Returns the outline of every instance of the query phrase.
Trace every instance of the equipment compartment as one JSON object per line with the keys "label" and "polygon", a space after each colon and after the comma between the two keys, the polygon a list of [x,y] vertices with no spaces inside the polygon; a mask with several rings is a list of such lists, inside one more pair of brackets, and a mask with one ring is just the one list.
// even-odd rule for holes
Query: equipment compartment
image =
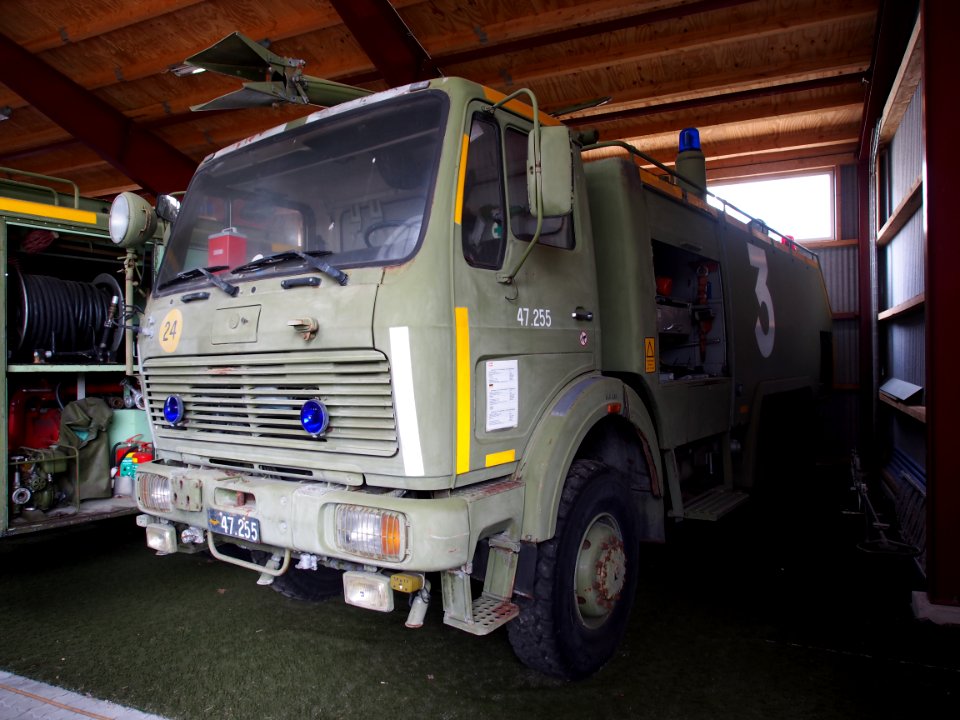
{"label": "equipment compartment", "polygon": [[110,447],[134,436],[149,443],[149,431],[135,368],[131,327],[135,324],[135,305],[142,305],[140,280],[151,275],[145,270],[150,253],[125,251],[112,243],[108,233],[109,203],[58,192],[68,182],[0,167],[0,262],[4,267],[1,316],[7,331],[0,339],[4,379],[3,415],[5,432],[0,433],[1,470],[0,537],[136,512],[131,483],[121,476]]}

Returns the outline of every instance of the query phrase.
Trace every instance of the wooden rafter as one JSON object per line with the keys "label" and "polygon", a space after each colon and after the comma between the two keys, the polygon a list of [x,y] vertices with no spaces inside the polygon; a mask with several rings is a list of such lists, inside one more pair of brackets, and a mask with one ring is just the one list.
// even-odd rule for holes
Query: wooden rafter
{"label": "wooden rafter", "polygon": [[93,149],[105,160],[143,187],[154,193],[184,189],[195,169],[195,163],[175,148],[131,122],[111,106],[33,56],[0,33],[0,79],[56,122]]}
{"label": "wooden rafter", "polygon": [[329,0],[374,65],[379,75],[392,87],[440,75],[436,64],[405,24],[389,0]]}

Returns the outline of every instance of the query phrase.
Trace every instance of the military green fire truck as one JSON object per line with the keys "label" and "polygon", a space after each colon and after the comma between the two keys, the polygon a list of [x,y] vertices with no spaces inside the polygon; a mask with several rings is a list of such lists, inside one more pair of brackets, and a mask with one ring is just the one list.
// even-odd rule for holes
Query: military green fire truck
{"label": "military green fire truck", "polygon": [[[418,627],[439,581],[446,624],[480,636],[504,624],[520,660],[546,673],[574,679],[598,670],[614,653],[635,598],[640,543],[662,540],[668,518],[717,517],[741,502],[754,479],[761,414],[771,398],[813,397],[831,369],[830,311],[817,258],[788,238],[705,202],[703,164],[694,133],[686,133],[678,176],[657,170],[630,147],[582,147],[582,139],[530,105],[465,80],[444,78],[350,99],[217,152],[202,162],[177,213],[139,335],[140,368],[158,459],[138,467],[136,495],[149,546],[162,554],[200,549],[257,572],[261,582],[294,597],[313,598],[335,590],[353,605],[389,613],[398,597],[410,596],[407,625]],[[143,233],[151,209],[131,195],[116,208],[115,241]],[[252,550],[249,560],[227,552],[226,543]]]}

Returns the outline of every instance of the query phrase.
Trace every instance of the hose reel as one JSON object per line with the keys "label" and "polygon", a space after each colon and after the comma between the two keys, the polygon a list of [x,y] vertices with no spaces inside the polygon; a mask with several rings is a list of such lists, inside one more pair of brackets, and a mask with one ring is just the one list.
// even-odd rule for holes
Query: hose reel
{"label": "hose reel", "polygon": [[9,344],[13,356],[41,362],[66,358],[85,360],[91,362],[112,361],[123,338],[125,313],[122,290],[113,275],[102,273],[89,283],[47,276],[23,274],[12,267],[10,291]]}

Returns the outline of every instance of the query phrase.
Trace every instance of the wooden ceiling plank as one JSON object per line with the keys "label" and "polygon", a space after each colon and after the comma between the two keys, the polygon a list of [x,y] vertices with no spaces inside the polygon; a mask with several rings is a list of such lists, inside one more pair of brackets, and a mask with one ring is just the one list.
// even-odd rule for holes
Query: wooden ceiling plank
{"label": "wooden ceiling plank", "polygon": [[[793,83],[776,84],[745,90],[713,95],[708,95],[667,103],[650,105],[622,110],[610,110],[605,106],[593,114],[587,116],[579,115],[562,118],[569,125],[576,126],[608,123],[654,115],[700,110],[714,106],[725,106],[772,97],[781,99],[801,93],[839,87],[845,90],[844,97],[855,95],[862,101],[864,73],[854,73],[847,75],[836,75]],[[820,102],[829,103],[831,95],[820,95]]]}
{"label": "wooden ceiling plank", "polygon": [[[617,93],[615,101],[604,106],[585,110],[575,115],[578,119],[612,111],[655,106],[705,97],[718,97],[723,94],[741,92],[781,85],[788,85],[837,76],[861,74],[867,70],[868,58],[851,57],[850,51],[844,50],[831,57],[806,62],[784,61],[751,68],[742,68],[739,76],[734,79],[725,71],[709,75],[701,75],[693,80],[682,77],[645,86],[634,86]],[[541,107],[547,108],[574,105],[592,100],[603,86],[598,84],[595,78],[587,78],[586,86],[597,88],[592,94],[566,95],[561,99],[540,84],[533,88],[541,99]]]}
{"label": "wooden ceiling plank", "polygon": [[862,109],[862,101],[845,104],[827,103],[820,99],[815,99],[800,103],[791,104],[778,111],[774,111],[770,105],[760,106],[747,105],[736,109],[718,108],[708,115],[682,115],[672,114],[652,122],[636,123],[619,125],[607,131],[601,129],[600,134],[601,139],[625,137],[645,137],[665,133],[675,133],[686,127],[696,127],[702,130],[732,125],[747,127],[765,123],[769,125],[782,124],[792,118],[812,118],[824,121],[839,115],[857,117]]}
{"label": "wooden ceiling plank", "polygon": [[152,0],[147,3],[124,3],[119,11],[107,13],[96,12],[88,14],[83,20],[61,26],[56,33],[39,36],[24,40],[19,43],[25,49],[35,54],[54,48],[81,41],[172,13],[178,12],[204,0]]}
{"label": "wooden ceiling plank", "polygon": [[[184,9],[180,14],[179,22],[211,28],[210,37],[186,47],[182,42],[165,48],[160,54],[135,62],[102,64],[91,70],[73,71],[69,53],[90,51],[89,45],[66,46],[52,50],[56,56],[44,60],[61,60],[52,63],[55,67],[62,65],[71,67],[70,77],[79,85],[91,90],[139,80],[168,71],[170,67],[181,64],[186,57],[214,44],[226,34],[235,30],[257,39],[268,38],[274,43],[308,33],[341,25],[341,19],[329,4],[310,2],[302,12],[267,16],[256,23],[244,22],[243,7],[232,0],[212,3],[208,0]],[[0,87],[0,106],[8,105],[15,109],[24,105],[17,97],[3,93]],[[116,32],[135,32],[136,28],[125,28]],[[201,13],[203,17],[193,18],[193,13]],[[87,42],[99,42],[99,36]]]}
{"label": "wooden ceiling plank", "polygon": [[[555,53],[539,62],[525,63],[522,57],[500,57],[499,69],[484,76],[468,75],[476,81],[489,85],[501,83],[506,71],[514,85],[520,86],[546,78],[598,69],[607,70],[621,64],[641,64],[646,61],[703,49],[716,49],[728,44],[760,44],[763,40],[774,39],[786,45],[799,45],[798,39],[804,32],[819,33],[821,29],[847,22],[872,22],[876,11],[867,0],[858,0],[851,4],[827,3],[811,14],[811,7],[802,7],[790,12],[771,12],[762,14],[758,12],[728,13],[725,22],[713,22],[699,26],[677,25],[674,32],[660,33],[649,31],[649,27],[639,29],[630,43],[616,43],[617,50],[600,52],[593,47],[575,55]],[[437,58],[437,62],[451,74],[460,74],[447,59]]]}
{"label": "wooden ceiling plank", "polygon": [[852,143],[829,148],[828,152],[824,153],[822,148],[812,148],[806,151],[809,155],[796,151],[782,153],[772,152],[759,155],[745,155],[708,163],[707,168],[708,183],[734,179],[740,179],[775,174],[821,169],[854,163],[856,146]]}
{"label": "wooden ceiling plank", "polygon": [[[445,68],[458,64],[467,63],[491,57],[502,57],[507,54],[526,51],[530,49],[556,45],[595,36],[621,31],[627,29],[675,21],[694,15],[706,14],[747,4],[753,4],[756,0],[699,0],[680,5],[661,6],[653,9],[643,8],[638,12],[599,22],[562,27],[545,32],[535,32],[535,27],[544,28],[544,22],[538,14],[528,19],[530,34],[501,42],[488,43],[478,47],[438,55],[435,59],[438,64]],[[521,28],[519,21],[515,19],[509,22]]]}
{"label": "wooden ceiling plank", "polygon": [[[572,28],[592,28],[600,23],[619,20],[626,17],[636,17],[645,13],[697,2],[698,0],[600,0],[557,7],[551,5],[535,7],[537,11],[519,15],[514,12],[493,16],[478,4],[464,3],[460,0],[437,0],[405,9],[402,16],[434,58],[446,58],[447,62],[453,62],[457,54],[463,51],[474,51],[479,46],[502,52],[505,43],[524,40]],[[591,29],[588,34],[596,34],[597,30]],[[518,6],[510,5],[511,12]]]}
{"label": "wooden ceiling plank", "polygon": [[[702,144],[708,163],[742,155],[775,152],[793,152],[799,155],[813,148],[830,148],[836,146],[846,146],[855,142],[859,128],[859,119],[855,114],[846,117],[837,124],[822,125],[798,124],[793,128],[780,126],[749,133],[738,132],[736,125],[723,129],[712,129],[710,133],[701,135]],[[663,163],[672,164],[675,160],[677,149],[677,136],[674,132],[657,135],[622,139]],[[616,155],[619,151],[614,148],[602,148],[587,152],[586,156],[591,159],[600,156]]]}

